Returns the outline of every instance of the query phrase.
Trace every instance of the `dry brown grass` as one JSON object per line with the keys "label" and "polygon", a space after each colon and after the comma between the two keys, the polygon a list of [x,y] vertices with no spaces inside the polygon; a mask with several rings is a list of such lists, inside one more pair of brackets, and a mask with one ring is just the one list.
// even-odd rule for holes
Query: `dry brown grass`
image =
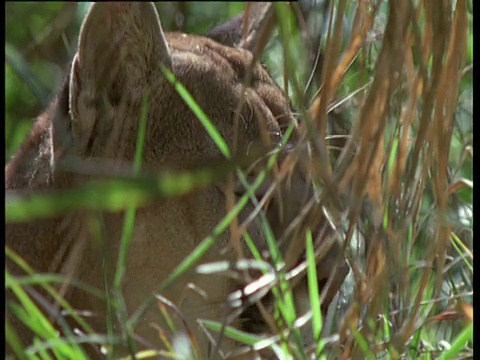
{"label": "dry brown grass", "polygon": [[[468,24],[466,1],[418,1],[387,1],[388,12],[378,57],[373,58],[374,66],[367,84],[367,90],[355,96],[358,106],[350,113],[355,116],[345,146],[332,164],[328,162],[325,142],[320,140],[327,137],[327,110],[354,59],[367,51],[372,27],[380,10],[380,2],[360,1],[355,11],[352,29],[347,44],[341,50],[342,21],[347,1],[336,2],[336,16],[325,49],[320,92],[311,102],[309,112],[316,139],[311,166],[328,197],[341,200],[327,203],[336,215],[342,212],[347,246],[355,281],[353,295],[339,330],[341,344],[336,352],[339,359],[362,358],[370,351],[374,354],[387,350],[394,359],[407,351],[406,345],[414,334],[442,308],[435,303],[450,300],[441,289],[449,279],[447,254],[452,254],[450,243],[454,234],[451,212],[456,210],[451,201],[458,184],[449,165],[452,135],[455,130],[460,83],[465,74]],[[359,261],[359,254],[354,248],[363,248],[364,261]],[[365,346],[358,339],[364,338]],[[384,330],[387,321],[388,333]]]}

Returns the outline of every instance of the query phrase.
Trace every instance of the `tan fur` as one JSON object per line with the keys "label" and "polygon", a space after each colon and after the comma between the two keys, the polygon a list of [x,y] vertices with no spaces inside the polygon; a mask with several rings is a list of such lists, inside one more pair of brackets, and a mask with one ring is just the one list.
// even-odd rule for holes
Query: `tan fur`
{"label": "tan fur", "polygon": [[[205,37],[175,33],[163,33],[155,7],[149,3],[98,3],[93,5],[81,29],[78,51],[74,58],[69,76],[57,98],[48,111],[39,118],[26,142],[6,167],[6,190],[17,192],[39,192],[72,187],[83,183],[93,177],[108,177],[133,162],[143,95],[148,96],[148,116],[143,162],[144,169],[193,169],[223,161],[223,157],[198,120],[162,74],[159,63],[169,67],[213,122],[231,148],[235,145],[239,154],[255,150],[265,153],[274,147],[288,124],[295,122],[287,99],[262,66],[256,64],[251,68],[253,56],[248,50],[223,45]],[[131,245],[129,249],[123,291],[128,311],[134,312],[169,274],[212,230],[226,214],[224,185],[216,184],[184,196],[154,203],[137,210]],[[6,245],[21,255],[37,272],[58,272],[103,289],[102,263],[115,264],[122,230],[123,213],[102,215],[107,243],[103,245],[105,251],[98,251],[100,245],[93,243],[89,225],[92,218],[100,215],[87,212],[75,212],[53,219],[39,220],[26,224],[8,224],[6,231]],[[200,338],[202,351],[211,347],[196,326],[195,319],[199,317],[223,321],[229,311],[226,305],[226,296],[240,287],[235,281],[219,276],[196,276],[192,274],[161,295],[176,303]],[[283,219],[279,218],[278,207],[271,206],[268,211],[275,232],[279,237],[304,204],[306,175],[294,174],[292,188],[283,190],[283,201],[289,201]],[[90,295],[68,287],[65,296],[75,308],[96,311],[97,317],[92,321],[98,331],[105,331],[105,304]],[[336,267],[335,281],[325,302],[327,306],[349,270],[339,256],[339,250],[335,244],[328,257],[319,266],[319,276],[327,278]],[[158,309],[151,307],[135,332],[155,346],[160,344],[156,330],[149,327],[152,322],[162,324]],[[201,262],[237,259],[230,243],[230,235],[226,231]],[[74,158],[111,164],[111,168],[96,169],[96,175],[79,174],[64,167]],[[252,223],[248,230],[259,247],[266,248],[259,229]],[[186,287],[189,280],[207,293],[207,300]],[[240,109],[238,132],[236,136],[234,119],[243,92],[245,105]],[[30,341],[29,333],[10,317],[19,330],[23,341]],[[247,205],[239,218],[244,220],[255,206]],[[272,145],[262,141],[262,128],[268,132]],[[250,85],[244,88],[244,84],[251,67]],[[305,282],[301,280],[299,293],[305,293]],[[13,273],[19,272],[12,264],[7,263]]]}

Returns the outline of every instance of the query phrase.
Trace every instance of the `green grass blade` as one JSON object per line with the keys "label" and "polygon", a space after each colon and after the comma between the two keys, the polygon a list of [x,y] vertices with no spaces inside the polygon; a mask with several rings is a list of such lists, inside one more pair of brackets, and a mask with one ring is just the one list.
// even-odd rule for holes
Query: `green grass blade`
{"label": "green grass blade", "polygon": [[192,171],[183,171],[179,172],[165,171],[156,176],[141,176],[134,178],[121,178],[117,179],[92,181],[85,185],[72,190],[61,190],[48,194],[40,194],[33,196],[22,196],[11,193],[6,193],[5,212],[5,219],[7,223],[14,222],[26,222],[35,219],[47,218],[74,210],[120,211],[130,207],[145,205],[156,199],[165,199],[186,194],[196,188],[202,188],[225,177],[233,166],[233,164],[223,164],[219,166]]}
{"label": "green grass blade", "polygon": [[456,337],[451,345],[450,349],[446,350],[440,355],[439,360],[447,360],[456,358],[465,347],[466,343],[473,343],[473,322],[472,322],[462,330],[460,334]]}
{"label": "green grass blade", "polygon": [[317,344],[315,352],[316,356],[319,357],[323,350],[325,343],[323,339],[321,339],[321,334],[323,325],[323,321],[321,311],[321,306],[319,293],[318,282],[316,267],[315,254],[311,230],[309,229],[306,235],[306,255],[307,261],[308,283],[310,305],[312,313],[312,327],[314,339]]}
{"label": "green grass blade", "polygon": [[211,122],[208,117],[198,104],[193,98],[183,84],[178,81],[173,73],[166,67],[162,64],[160,64],[162,70],[164,74],[167,79],[174,87],[180,96],[181,96],[203,126],[211,138],[215,143],[223,155],[228,159],[232,156],[229,148],[226,142],[223,138],[220,133]]}

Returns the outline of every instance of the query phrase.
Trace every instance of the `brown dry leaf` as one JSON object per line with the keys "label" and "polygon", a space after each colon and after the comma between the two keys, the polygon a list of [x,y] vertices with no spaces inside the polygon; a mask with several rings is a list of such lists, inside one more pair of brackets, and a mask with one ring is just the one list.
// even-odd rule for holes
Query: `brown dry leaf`
{"label": "brown dry leaf", "polygon": [[467,303],[462,301],[459,302],[459,307],[464,316],[470,324],[471,323],[473,322],[473,308],[472,304]]}
{"label": "brown dry leaf", "polygon": [[473,181],[463,178],[461,178],[450,185],[448,191],[448,195],[450,195],[454,193],[463,188],[469,188],[473,189]]}

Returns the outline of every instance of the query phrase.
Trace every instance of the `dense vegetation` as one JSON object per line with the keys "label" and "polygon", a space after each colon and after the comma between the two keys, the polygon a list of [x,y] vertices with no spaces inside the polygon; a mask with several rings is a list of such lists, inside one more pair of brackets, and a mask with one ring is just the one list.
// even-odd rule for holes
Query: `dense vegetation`
{"label": "dense vegetation", "polygon": [[[473,189],[472,172],[473,150],[472,110],[473,98],[472,1],[351,1],[297,2],[291,9],[278,5],[279,23],[264,51],[262,60],[280,86],[286,87],[301,123],[309,126],[309,135],[314,139],[312,171],[318,190],[345,240],[346,252],[352,271],[328,316],[320,323],[326,340],[322,346],[304,347],[301,353],[294,337],[280,337],[275,351],[287,358],[313,358],[312,352],[331,358],[382,358],[434,359],[471,358],[473,351],[473,251]],[[75,49],[76,34],[89,4],[31,2],[6,4],[5,148],[7,161],[15,153],[32,124],[59,86]],[[186,3],[158,3],[164,31],[177,30],[200,34],[243,10],[243,3]],[[56,197],[38,202],[6,197],[6,221],[25,220],[49,202],[55,208]],[[39,345],[53,336],[47,331],[27,353],[32,358],[49,358]],[[28,281],[7,276],[6,287],[12,289]],[[238,338],[252,345],[259,339],[240,334]],[[56,357],[67,358],[76,348],[54,353]],[[15,336],[7,325],[7,339],[15,345]],[[325,189],[340,202],[328,201]],[[48,277],[36,281],[49,283]]]}

